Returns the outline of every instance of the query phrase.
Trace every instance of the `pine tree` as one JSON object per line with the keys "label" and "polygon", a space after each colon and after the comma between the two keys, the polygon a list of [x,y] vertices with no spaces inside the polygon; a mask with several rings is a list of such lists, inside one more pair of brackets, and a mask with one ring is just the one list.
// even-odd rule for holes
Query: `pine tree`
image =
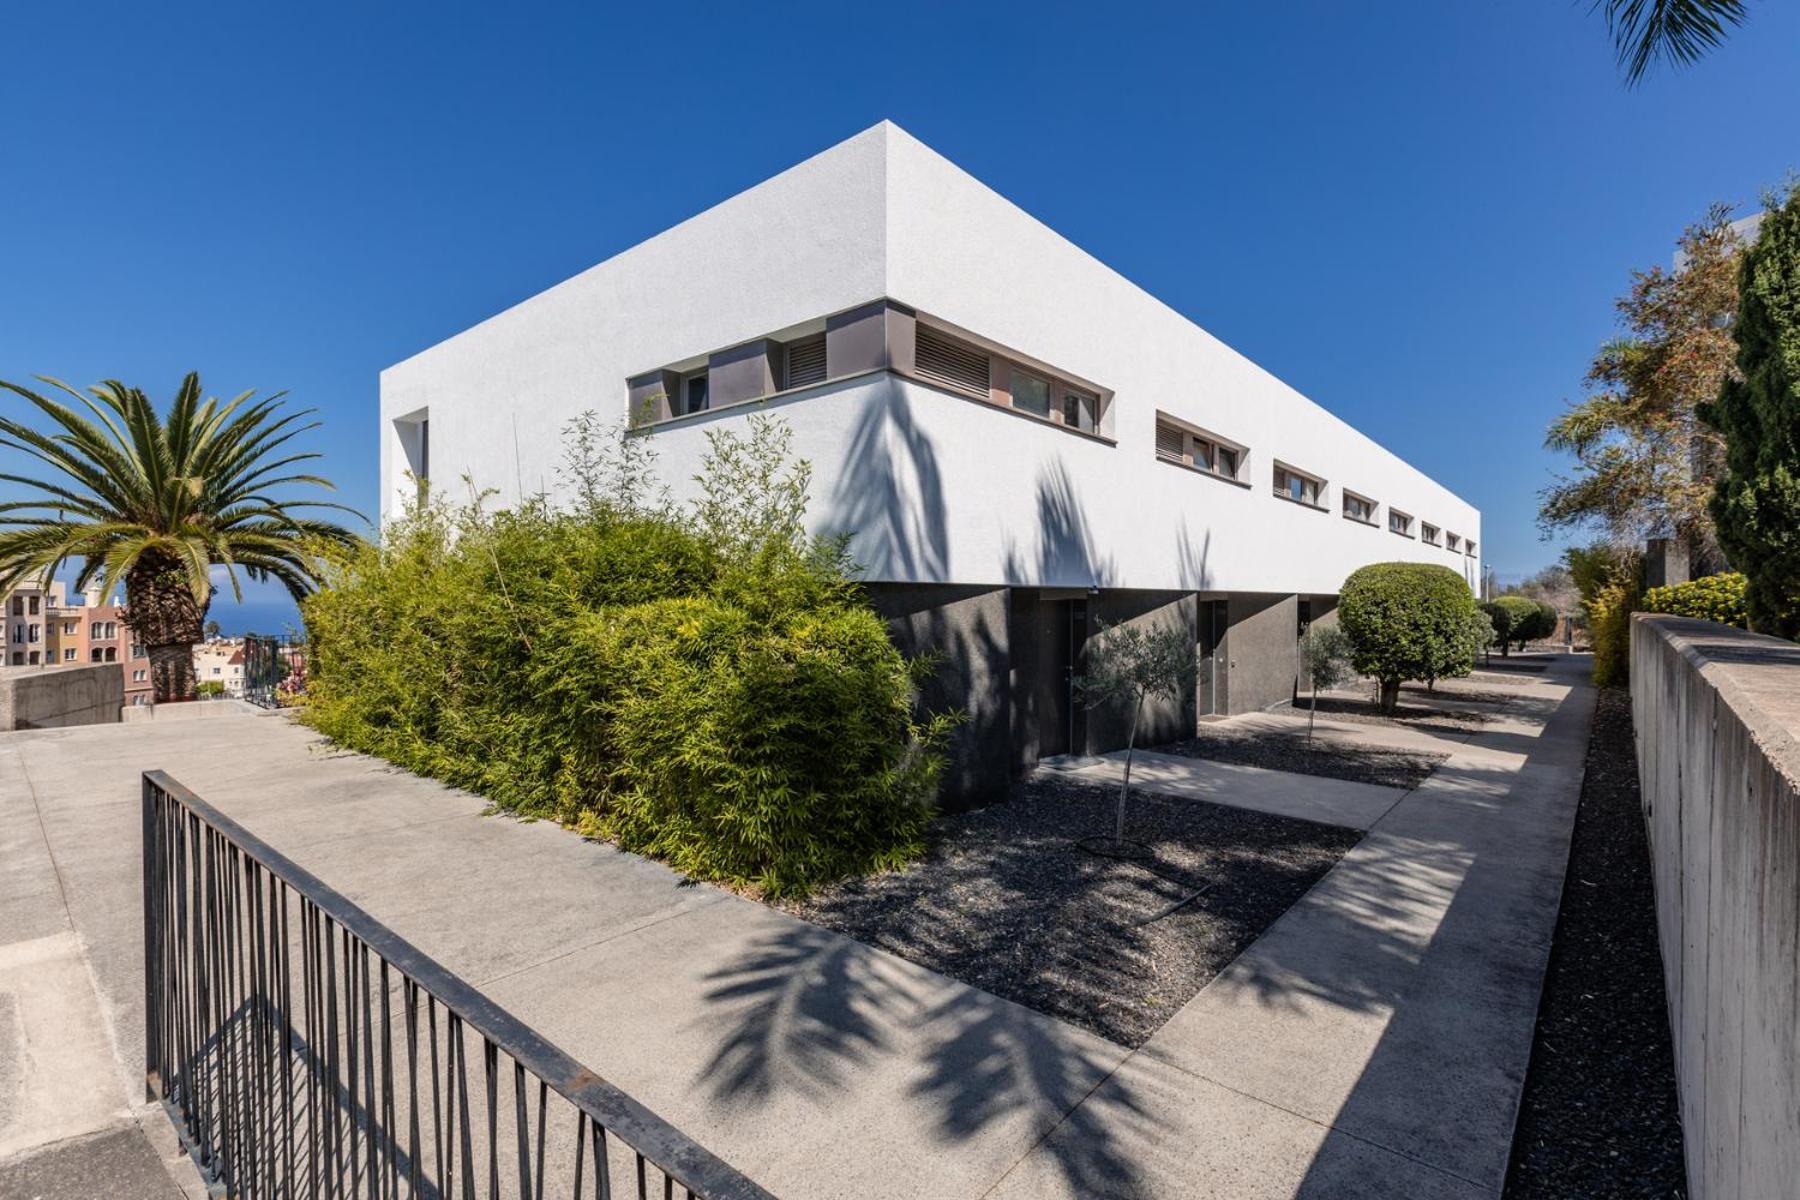
{"label": "pine tree", "polygon": [[1725,437],[1725,466],[1710,502],[1719,540],[1732,565],[1748,577],[1747,605],[1753,629],[1790,638],[1800,635],[1800,185],[1792,185],[1783,197],[1772,198],[1755,243],[1744,253],[1739,271],[1739,306],[1734,332],[1740,378],[1726,378],[1716,402],[1702,406],[1702,418]]}

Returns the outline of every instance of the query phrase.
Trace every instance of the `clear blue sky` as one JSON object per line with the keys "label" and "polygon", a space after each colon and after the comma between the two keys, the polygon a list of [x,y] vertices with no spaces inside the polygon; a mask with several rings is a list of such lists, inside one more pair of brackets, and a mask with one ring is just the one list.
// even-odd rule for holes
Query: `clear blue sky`
{"label": "clear blue sky", "polygon": [[[1357,4],[1063,4],[494,5],[11,5],[3,26],[10,65],[0,80],[0,378],[126,379],[164,397],[191,366],[214,392],[283,388],[322,411],[324,466],[354,506],[374,511],[379,370],[883,118],[890,118],[1237,348],[1482,507],[1485,559],[1507,579],[1555,558],[1534,527],[1535,495],[1555,465],[1540,435],[1613,325],[1611,303],[1634,267],[1668,261],[1677,232],[1716,199],[1747,205],[1800,162],[1789,118],[1800,110],[1800,5],[1751,0],[1748,26],[1700,65],[1624,89],[1587,0],[1428,0]],[[224,612],[228,626],[272,619]]]}

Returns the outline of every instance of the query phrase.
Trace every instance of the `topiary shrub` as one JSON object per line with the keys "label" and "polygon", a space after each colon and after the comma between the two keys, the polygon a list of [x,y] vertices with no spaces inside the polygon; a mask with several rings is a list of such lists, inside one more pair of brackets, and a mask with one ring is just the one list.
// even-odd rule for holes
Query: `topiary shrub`
{"label": "topiary shrub", "polygon": [[1381,709],[1391,712],[1397,703],[1400,683],[1407,680],[1433,680],[1466,674],[1473,668],[1472,632],[1476,601],[1460,574],[1444,566],[1394,561],[1362,567],[1347,579],[1340,592],[1339,621],[1351,644],[1354,669],[1379,680]]}
{"label": "topiary shrub", "polygon": [[1638,611],[1690,617],[1748,629],[1747,595],[1748,582],[1744,574],[1724,573],[1679,584],[1649,589],[1642,597]]}
{"label": "topiary shrub", "polygon": [[1538,602],[1523,596],[1514,594],[1501,596],[1483,605],[1483,610],[1489,614],[1495,626],[1496,639],[1505,657],[1515,644],[1522,649],[1542,620]]}

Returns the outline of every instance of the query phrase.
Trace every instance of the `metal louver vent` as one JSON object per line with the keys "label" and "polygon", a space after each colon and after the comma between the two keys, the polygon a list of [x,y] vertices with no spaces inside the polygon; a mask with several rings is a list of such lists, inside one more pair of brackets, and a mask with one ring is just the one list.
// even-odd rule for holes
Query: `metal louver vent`
{"label": "metal louver vent", "polygon": [[1156,428],[1156,452],[1159,457],[1176,461],[1182,461],[1184,446],[1184,435],[1182,430],[1159,422]]}
{"label": "metal louver vent", "polygon": [[917,328],[915,356],[915,371],[920,377],[949,388],[980,398],[987,398],[989,393],[989,355],[964,344],[954,341],[921,323]]}
{"label": "metal louver vent", "polygon": [[822,335],[787,344],[784,388],[795,388],[823,382],[827,377],[826,340]]}

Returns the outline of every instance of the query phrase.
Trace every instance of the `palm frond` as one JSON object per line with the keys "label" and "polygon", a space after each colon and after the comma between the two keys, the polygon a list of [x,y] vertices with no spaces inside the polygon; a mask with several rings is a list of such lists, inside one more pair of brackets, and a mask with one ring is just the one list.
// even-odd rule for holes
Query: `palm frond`
{"label": "palm frond", "polygon": [[1596,0],[1596,7],[1603,8],[1619,61],[1629,85],[1637,85],[1654,62],[1660,59],[1678,66],[1691,64],[1720,43],[1732,27],[1742,24],[1747,15],[1743,0]]}

